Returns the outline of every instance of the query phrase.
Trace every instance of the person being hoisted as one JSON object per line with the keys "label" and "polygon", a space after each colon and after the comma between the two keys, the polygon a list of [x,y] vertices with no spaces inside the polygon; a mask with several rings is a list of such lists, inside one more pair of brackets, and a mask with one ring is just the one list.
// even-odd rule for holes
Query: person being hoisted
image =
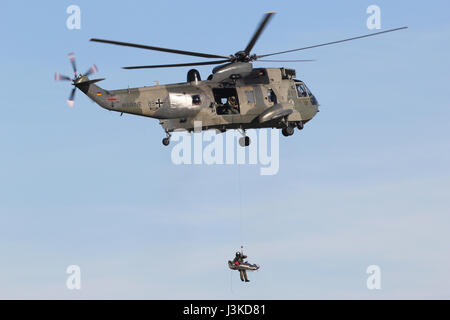
{"label": "person being hoisted", "polygon": [[[237,266],[244,265],[244,259],[248,258],[247,257],[247,256],[240,252],[236,252],[236,255],[234,259],[233,258],[233,263]],[[241,281],[244,281],[245,278],[245,282],[249,282],[249,279],[248,281],[246,270],[241,270],[240,268],[239,273],[240,271],[240,277]]]}
{"label": "person being hoisted", "polygon": [[239,252],[236,252],[235,257],[232,261],[228,261],[229,268],[233,270],[238,270],[240,274],[240,277],[241,281],[249,282],[248,278],[247,277],[247,270],[253,271],[259,269],[259,266],[255,264],[249,264],[246,260],[244,263],[244,259],[248,257],[242,253],[244,252]]}

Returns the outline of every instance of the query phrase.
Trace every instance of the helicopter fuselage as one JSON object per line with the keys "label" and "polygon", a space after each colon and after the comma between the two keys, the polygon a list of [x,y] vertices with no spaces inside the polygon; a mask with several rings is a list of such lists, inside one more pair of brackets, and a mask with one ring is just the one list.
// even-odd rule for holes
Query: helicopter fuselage
{"label": "helicopter fuselage", "polygon": [[106,90],[94,84],[83,85],[83,81],[77,86],[103,108],[113,111],[149,117],[159,119],[165,131],[170,132],[180,129],[190,131],[194,130],[200,120],[203,130],[216,129],[223,131],[230,129],[245,129],[270,127],[281,128],[289,123],[302,125],[314,117],[318,110],[318,101],[302,81],[294,79],[295,71],[290,69],[278,68],[249,68],[247,72],[235,73],[231,69],[226,73],[217,72],[210,76],[209,80],[202,81],[198,80],[182,83],[115,90]]}

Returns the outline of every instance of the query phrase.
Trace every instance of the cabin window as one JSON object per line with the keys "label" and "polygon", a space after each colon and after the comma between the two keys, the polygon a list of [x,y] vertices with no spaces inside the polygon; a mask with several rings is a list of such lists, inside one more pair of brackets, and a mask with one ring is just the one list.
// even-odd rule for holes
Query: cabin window
{"label": "cabin window", "polygon": [[305,85],[303,84],[297,84],[299,83],[296,84],[297,92],[298,97],[307,97],[308,93],[307,95],[307,89]]}
{"label": "cabin window", "polygon": [[252,90],[248,90],[250,91],[245,91],[246,96],[248,104],[255,104],[255,100],[254,91]]}
{"label": "cabin window", "polygon": [[269,89],[267,93],[268,101],[276,104],[277,102],[277,98],[273,90],[271,89]]}
{"label": "cabin window", "polygon": [[201,104],[201,100],[200,95],[193,95],[192,98],[192,105],[199,105]]}

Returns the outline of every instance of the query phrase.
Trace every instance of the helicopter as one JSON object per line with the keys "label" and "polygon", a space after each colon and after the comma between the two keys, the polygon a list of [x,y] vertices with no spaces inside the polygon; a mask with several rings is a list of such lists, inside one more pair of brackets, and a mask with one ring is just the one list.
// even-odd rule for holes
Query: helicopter
{"label": "helicopter", "polygon": [[281,129],[283,136],[293,136],[296,127],[300,131],[319,111],[319,102],[303,81],[296,79],[296,70],[287,68],[254,68],[252,62],[306,62],[314,60],[265,60],[266,57],[331,45],[406,29],[408,27],[402,27],[345,39],[294,49],[260,55],[252,54],[252,49],[275,12],[268,12],[264,16],[244,50],[228,55],[222,55],[180,50],[95,38],[89,40],[93,42],[199,57],[213,60],[190,63],[136,66],[123,67],[123,69],[145,69],[210,65],[216,65],[206,80],[202,80],[198,70],[192,69],[187,72],[186,82],[180,83],[113,90],[107,90],[95,84],[105,78],[89,80],[90,75],[98,71],[94,64],[85,74],[78,73],[73,53],[69,54],[74,74],[73,78],[56,73],[55,80],[70,81],[73,87],[67,102],[69,106],[73,106],[76,89],[79,89],[97,104],[108,110],[158,119],[166,135],[162,140],[163,145],[169,145],[172,132],[178,130],[195,131],[200,121],[202,130],[215,129],[219,134],[229,130],[239,130],[243,136],[239,139],[239,144],[244,147],[250,145],[250,139],[246,134],[246,129],[271,128]]}

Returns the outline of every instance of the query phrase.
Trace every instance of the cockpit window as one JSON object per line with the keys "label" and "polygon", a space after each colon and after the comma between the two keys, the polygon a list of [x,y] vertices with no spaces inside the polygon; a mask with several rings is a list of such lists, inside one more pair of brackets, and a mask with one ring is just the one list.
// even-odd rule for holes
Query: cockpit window
{"label": "cockpit window", "polygon": [[192,105],[199,105],[201,104],[201,100],[200,95],[193,95],[192,98]]}
{"label": "cockpit window", "polygon": [[309,96],[312,96],[313,95],[307,86],[305,85],[306,90]]}
{"label": "cockpit window", "polygon": [[297,93],[298,97],[307,97],[309,91],[305,85],[300,83],[297,83],[296,85]]}

